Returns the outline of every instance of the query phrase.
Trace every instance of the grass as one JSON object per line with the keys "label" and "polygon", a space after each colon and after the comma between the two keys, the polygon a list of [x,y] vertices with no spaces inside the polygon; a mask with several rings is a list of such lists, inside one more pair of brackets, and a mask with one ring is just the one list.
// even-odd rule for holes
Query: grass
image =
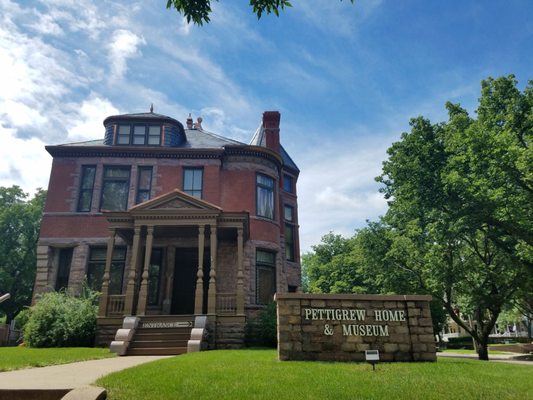
{"label": "grass", "polygon": [[0,347],[0,371],[6,371],[32,367],[39,367],[51,365],[62,364],[78,361],[106,358],[115,356],[115,354],[110,353],[109,349],[95,348],[42,348],[10,347]]}
{"label": "grass", "polygon": [[433,363],[388,363],[378,364],[375,373],[367,363],[279,362],[275,350],[228,350],[194,353],[157,361],[109,375],[98,380],[97,384],[108,389],[108,400],[163,399],[293,399],[464,399],[533,399],[533,366],[514,365],[463,359],[441,359]]}
{"label": "grass", "polygon": [[[477,355],[476,351],[475,350],[463,349],[445,349],[441,352],[447,353],[468,354]],[[494,351],[490,349],[489,350],[489,358],[491,354],[492,355],[509,355],[514,354],[516,353],[501,351]]]}

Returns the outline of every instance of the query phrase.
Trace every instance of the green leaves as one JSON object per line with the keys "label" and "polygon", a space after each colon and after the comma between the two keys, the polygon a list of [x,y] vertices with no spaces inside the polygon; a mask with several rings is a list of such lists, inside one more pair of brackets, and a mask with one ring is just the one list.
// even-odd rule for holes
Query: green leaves
{"label": "green leaves", "polygon": [[[383,173],[375,179],[383,184],[381,191],[390,204],[387,213],[378,223],[370,223],[349,240],[331,233],[323,238],[323,243],[313,248],[315,253],[303,256],[310,291],[366,291],[372,293],[427,293],[433,295],[450,316],[476,339],[481,358],[485,358],[488,337],[502,309],[528,291],[524,286],[533,273],[533,157],[531,145],[533,134],[533,85],[531,81],[522,93],[516,88],[517,82],[512,76],[483,80],[477,115],[474,119],[458,104],[447,103],[448,121],[436,124],[421,116],[410,120],[411,130],[402,134],[401,139],[388,149],[388,158],[383,164]],[[474,328],[464,321],[465,316],[476,321]],[[433,323],[439,326],[438,315]]]}
{"label": "green leaves", "polygon": [[[384,184],[382,191],[391,200],[384,221],[395,234],[386,257],[394,264],[417,277],[421,288],[439,298],[454,320],[470,332],[479,344],[481,357],[486,351],[486,341],[503,306],[511,301],[526,274],[526,267],[533,265],[531,257],[533,241],[533,182],[527,179],[533,167],[524,160],[531,160],[531,115],[533,107],[530,86],[522,94],[516,87],[516,79],[512,75],[495,79],[490,78],[482,82],[482,92],[475,120],[459,105],[447,103],[449,119],[446,123],[433,124],[421,117],[411,120],[411,132],[402,134],[401,141],[393,144],[389,150],[389,159],[384,162],[382,175],[376,179]],[[458,306],[475,320],[477,328],[473,330],[453,311]]]}
{"label": "green leaves", "polygon": [[30,303],[34,281],[36,262],[36,248],[39,232],[42,211],[46,192],[39,189],[33,198],[28,201],[28,196],[18,185],[8,188],[0,187],[0,294],[8,293],[12,294],[10,300],[0,304],[0,312],[7,314],[7,322],[14,318],[21,309]]}
{"label": "green leaves", "polygon": [[[175,9],[186,18],[188,23],[192,22],[197,25],[202,26],[204,22],[209,24],[211,11],[211,0],[168,0],[166,5],[167,9],[173,8]],[[250,0],[249,4],[252,8],[253,14],[254,12],[259,20],[264,14],[270,14],[272,13],[279,17],[279,12],[293,6],[289,0]],[[355,0],[350,0],[352,4]]]}
{"label": "green leaves", "polygon": [[269,14],[273,12],[277,16],[279,16],[279,9],[284,10],[285,7],[292,7],[292,4],[287,0],[250,0],[250,4],[253,8],[253,12],[256,14],[258,19],[260,19],[263,13]]}
{"label": "green leaves", "polygon": [[167,0],[167,9],[174,7],[176,10],[186,18],[188,23],[192,22],[200,26],[205,22],[207,23],[211,22],[209,16],[212,11],[211,7],[210,0]]}
{"label": "green leaves", "polygon": [[94,293],[84,297],[76,297],[66,292],[51,292],[42,295],[37,304],[31,307],[29,319],[24,328],[24,341],[31,347],[93,347],[96,328],[96,321],[97,307],[94,301]]}

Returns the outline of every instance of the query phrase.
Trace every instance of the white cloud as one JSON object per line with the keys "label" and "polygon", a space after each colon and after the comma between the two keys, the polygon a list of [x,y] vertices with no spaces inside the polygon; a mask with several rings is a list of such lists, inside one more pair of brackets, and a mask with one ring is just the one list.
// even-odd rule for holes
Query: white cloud
{"label": "white cloud", "polygon": [[53,15],[49,14],[38,14],[38,21],[29,25],[32,29],[41,34],[53,36],[60,36],[64,35],[64,31],[61,27],[56,21]]}
{"label": "white cloud", "polygon": [[182,17],[180,23],[179,29],[179,33],[185,36],[188,36],[190,33],[193,23],[188,23],[186,18],[184,17]]}
{"label": "white cloud", "polygon": [[41,140],[34,138],[28,140],[20,139],[15,136],[15,130],[6,128],[0,125],[0,136],[2,139],[2,144],[0,147],[0,186],[6,186],[19,185],[27,192],[34,193],[36,188],[40,187],[46,189],[48,184],[48,178],[52,160],[50,156],[44,149],[44,144]]}
{"label": "white cloud", "polygon": [[4,122],[4,126],[18,129],[15,135],[27,137],[31,135],[43,136],[47,135],[54,140],[58,139],[65,135],[62,118],[61,100],[75,89],[85,85],[84,78],[73,72],[75,68],[71,63],[67,54],[37,36],[32,36],[14,23],[15,19],[24,15],[24,10],[5,7],[7,3],[2,3],[0,7],[0,11],[4,11],[3,18],[4,24],[0,26],[0,88],[0,116]]}
{"label": "white cloud", "polygon": [[301,14],[314,28],[322,30],[342,36],[346,38],[351,38],[358,33],[361,24],[372,15],[375,10],[381,5],[382,0],[378,0],[356,1],[354,5],[347,1],[342,2],[329,0],[319,0],[311,2],[304,0],[297,0],[293,2],[295,13]]}
{"label": "white cloud", "polygon": [[72,118],[68,128],[69,140],[74,142],[95,139],[101,139],[104,135],[104,128],[102,123],[105,118],[111,115],[115,115],[119,114],[119,110],[107,99],[98,97],[97,95],[92,93],[89,97],[82,102],[81,105],[77,105],[78,113],[77,111],[78,116]]}
{"label": "white cloud", "polygon": [[129,30],[121,29],[113,31],[111,42],[109,45],[109,60],[111,63],[112,78],[117,79],[121,79],[127,70],[127,62],[129,58],[140,56],[141,53],[139,49],[140,46],[146,44],[146,42],[142,36],[139,36]]}
{"label": "white cloud", "polygon": [[387,207],[386,202],[378,191],[379,186],[374,179],[381,171],[381,163],[386,157],[386,149],[390,142],[372,138],[364,140],[348,140],[337,143],[331,142],[320,147],[315,150],[299,154],[298,164],[302,171],[298,183],[298,197],[306,200],[299,203],[300,236],[301,248],[303,252],[308,251],[312,245],[319,243],[321,236],[331,231],[347,236],[353,235],[355,229],[364,226],[366,219],[375,219],[385,213]]}
{"label": "white cloud", "polygon": [[19,128],[31,128],[31,127],[44,125],[49,120],[39,112],[39,110],[19,101],[6,100],[0,102],[1,112],[4,116],[4,120],[9,122],[11,126],[15,126]]}

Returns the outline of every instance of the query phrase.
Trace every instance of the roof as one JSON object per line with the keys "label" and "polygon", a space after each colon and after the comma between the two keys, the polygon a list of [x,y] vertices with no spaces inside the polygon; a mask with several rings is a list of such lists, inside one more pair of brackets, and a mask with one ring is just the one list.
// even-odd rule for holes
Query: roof
{"label": "roof", "polygon": [[[220,149],[227,145],[247,145],[241,142],[218,135],[210,132],[199,129],[185,129],[187,140],[186,142],[177,148],[206,149]],[[63,144],[58,146],[73,146],[77,147],[82,146],[106,146],[103,139]],[[142,146],[134,146],[128,145],[128,147],[144,147]]]}
{"label": "roof", "polygon": [[284,166],[293,169],[297,172],[301,171],[299,169],[295,163],[283,147],[284,146],[280,145],[280,151]]}
{"label": "roof", "polygon": [[[230,139],[202,129],[184,129],[187,141],[177,147],[169,147],[176,149],[222,149],[227,146],[247,146],[247,144],[236,140]],[[104,121],[104,125],[110,122],[119,120],[136,119],[145,121],[150,119],[154,121],[175,121],[177,124],[182,125],[176,120],[167,116],[151,112],[149,113],[125,114],[107,117]],[[103,139],[57,145],[57,147],[110,147],[104,144]],[[261,125],[254,134],[249,145],[266,148],[266,140],[264,127]],[[291,169],[298,173],[299,169],[282,145],[280,145],[280,154],[284,167]],[[154,146],[134,146],[128,145],[128,147],[139,149],[146,147],[151,148],[157,148]]]}
{"label": "roof", "polygon": [[265,132],[263,125],[260,125],[257,129],[252,138],[250,142],[250,145],[266,147],[266,143]]}
{"label": "roof", "polygon": [[103,124],[105,126],[112,122],[126,120],[136,120],[143,121],[164,122],[171,123],[176,125],[183,126],[180,122],[173,118],[165,115],[152,112],[146,113],[139,113],[123,114],[110,116],[104,119]]}
{"label": "roof", "polygon": [[227,145],[246,145],[245,143],[241,142],[218,135],[217,134],[200,129],[186,129],[185,131],[187,138],[187,142],[181,147],[192,148],[221,148]]}
{"label": "roof", "polygon": [[[264,147],[266,147],[266,138],[264,126],[260,125],[257,129],[252,138],[249,145]],[[284,166],[299,172],[299,169],[295,163],[280,143],[280,152],[283,162]]]}

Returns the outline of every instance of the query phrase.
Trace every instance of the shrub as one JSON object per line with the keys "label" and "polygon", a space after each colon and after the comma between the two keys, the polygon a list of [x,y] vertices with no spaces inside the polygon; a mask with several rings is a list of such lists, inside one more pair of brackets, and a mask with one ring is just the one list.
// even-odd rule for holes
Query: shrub
{"label": "shrub", "polygon": [[16,325],[16,329],[23,330],[29,319],[31,312],[30,308],[25,308],[15,317]]}
{"label": "shrub", "polygon": [[447,349],[474,349],[473,344],[472,337],[470,336],[463,336],[459,337],[452,337],[448,338]]}
{"label": "shrub", "polygon": [[96,294],[85,289],[80,297],[76,297],[67,292],[53,292],[44,294],[40,299],[37,304],[31,307],[30,317],[24,329],[24,342],[31,347],[64,347],[93,346],[96,328],[97,307],[95,303]]}
{"label": "shrub", "polygon": [[248,346],[252,346],[277,347],[277,324],[276,303],[272,302],[259,312],[258,316],[248,321],[246,333],[246,342]]}

